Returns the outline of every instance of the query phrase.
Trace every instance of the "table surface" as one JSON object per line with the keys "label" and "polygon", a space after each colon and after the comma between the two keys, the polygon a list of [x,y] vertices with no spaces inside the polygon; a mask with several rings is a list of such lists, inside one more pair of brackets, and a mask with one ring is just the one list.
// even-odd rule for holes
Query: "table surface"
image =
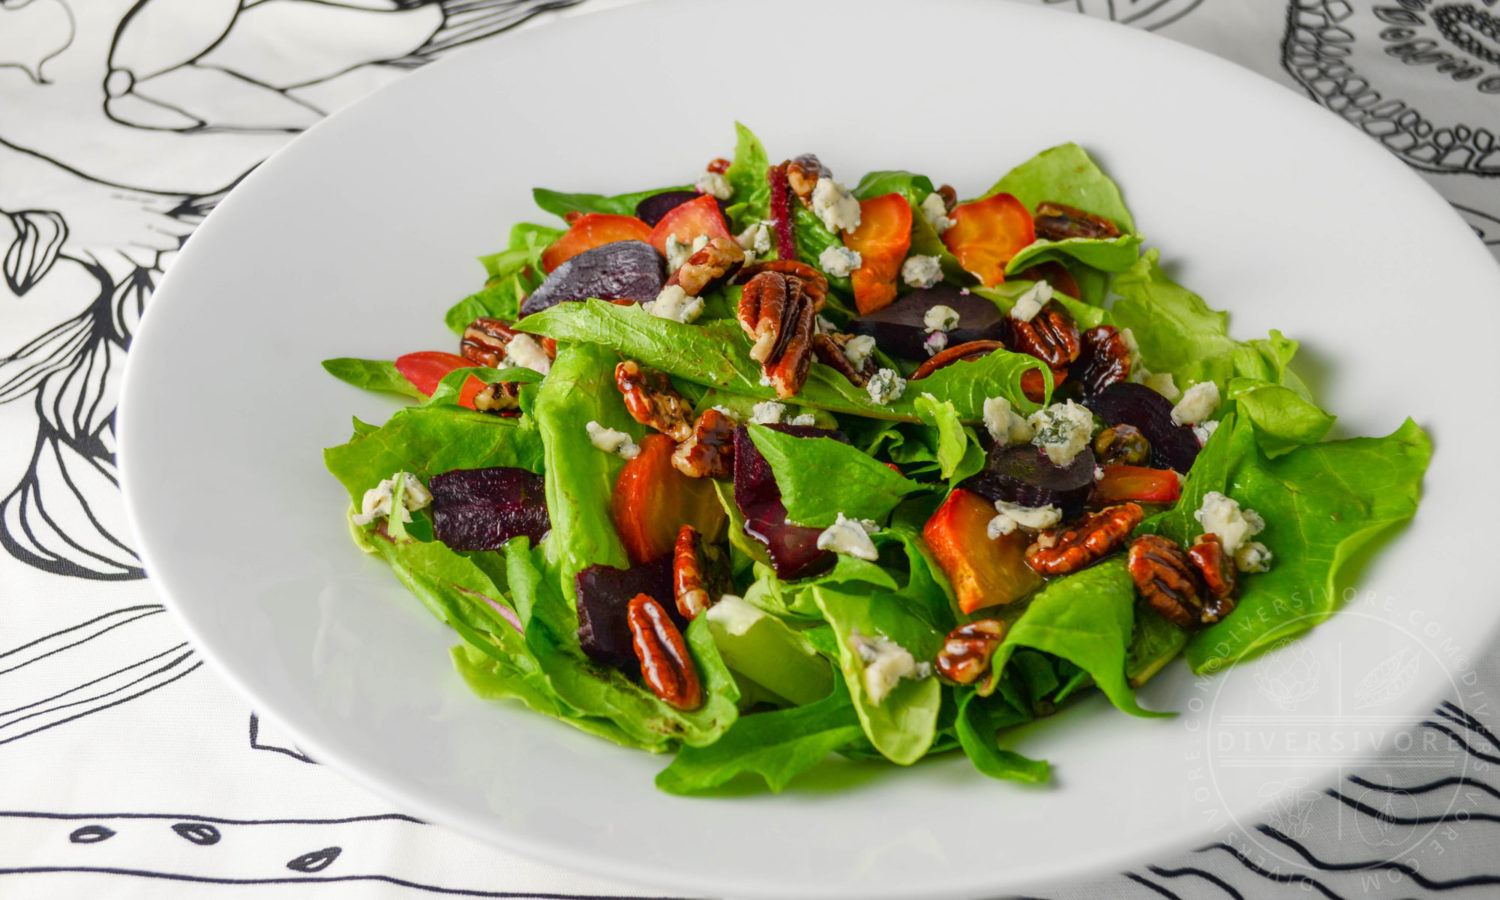
{"label": "table surface", "polygon": [[[620,0],[220,0],[6,0],[0,6],[0,560],[0,895],[7,897],[413,897],[425,895],[538,898],[652,895],[487,848],[401,813],[317,764],[205,670],[146,581],[122,512],[114,467],[114,411],[122,362],[142,310],[181,242],[243,174],[319,118],[455,48],[629,2]],[[1107,880],[1054,886],[1047,897],[1492,896],[1500,883],[1492,830],[1500,819],[1500,783],[1487,769],[1500,761],[1500,714],[1485,698],[1500,686],[1500,659],[1491,653],[1425,721],[1405,735],[1395,762],[1351,769],[1335,785],[1278,785],[1290,799],[1259,824],[1225,824],[1202,848],[1139,864]],[[1500,19],[1483,3],[1288,0],[1015,0],[1155,31],[1241,63],[1334,112],[1423,174],[1495,252],[1500,253]]]}

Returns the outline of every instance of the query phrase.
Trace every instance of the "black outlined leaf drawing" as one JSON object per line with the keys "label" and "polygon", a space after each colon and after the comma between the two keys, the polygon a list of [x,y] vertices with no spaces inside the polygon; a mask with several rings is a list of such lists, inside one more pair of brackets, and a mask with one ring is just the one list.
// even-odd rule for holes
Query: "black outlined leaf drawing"
{"label": "black outlined leaf drawing", "polygon": [[117,833],[113,830],[101,825],[89,825],[77,829],[70,833],[69,838],[70,842],[77,844],[86,844],[97,843],[107,840]]}
{"label": "black outlined leaf drawing", "polygon": [[194,844],[201,846],[210,846],[218,843],[221,838],[221,832],[214,826],[206,823],[196,822],[185,822],[171,825],[173,831],[183,838]]}
{"label": "black outlined leaf drawing", "polygon": [[67,227],[61,215],[53,211],[29,210],[6,214],[16,233],[16,237],[4,254],[3,273],[7,285],[16,296],[24,296],[44,277],[56,262],[67,235]]}
{"label": "black outlined leaf drawing", "polygon": [[1110,19],[1117,22],[1149,30],[1155,30],[1174,23],[1201,5],[1204,0],[1042,0],[1049,5],[1060,4],[1087,15]]}
{"label": "black outlined leaf drawing", "polygon": [[288,862],[285,867],[294,871],[309,873],[321,872],[329,866],[342,853],[342,848],[333,846],[301,855]]}

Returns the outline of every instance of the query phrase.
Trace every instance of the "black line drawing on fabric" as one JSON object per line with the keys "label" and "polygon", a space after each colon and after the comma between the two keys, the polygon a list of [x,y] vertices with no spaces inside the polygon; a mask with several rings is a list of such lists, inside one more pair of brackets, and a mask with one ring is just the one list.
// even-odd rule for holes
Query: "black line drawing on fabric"
{"label": "black line drawing on fabric", "polygon": [[75,20],[72,12],[65,0],[5,0],[1,4],[10,14],[6,21],[7,27],[0,30],[0,68],[16,68],[22,70],[36,83],[44,83],[48,80],[43,69],[48,61],[62,52],[72,43],[75,31]]}
{"label": "black line drawing on fabric", "polygon": [[251,712],[249,719],[249,742],[251,749],[269,751],[279,753],[304,763],[315,764],[317,762],[288,740],[285,744],[279,743],[276,737],[269,737],[263,734],[263,730],[267,730],[269,723],[263,723],[258,714]]}
{"label": "black line drawing on fabric", "polygon": [[1066,4],[1082,14],[1108,19],[1148,30],[1157,30],[1179,20],[1201,5],[1204,0],[1041,0],[1048,5]]}

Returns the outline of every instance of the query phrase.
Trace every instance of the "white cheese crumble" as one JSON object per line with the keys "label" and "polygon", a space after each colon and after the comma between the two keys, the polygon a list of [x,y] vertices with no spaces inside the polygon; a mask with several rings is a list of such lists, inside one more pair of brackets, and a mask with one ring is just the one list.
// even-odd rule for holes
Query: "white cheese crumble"
{"label": "white cheese crumble", "polygon": [[1009,400],[1002,397],[992,397],[985,400],[982,407],[983,422],[992,439],[998,444],[1002,446],[1030,441],[1034,435],[1034,430],[1024,417],[1016,413],[1012,408]]}
{"label": "white cheese crumble", "polygon": [[955,224],[953,219],[947,216],[946,203],[941,195],[935,192],[930,194],[922,201],[920,208],[923,215],[939,235]]}
{"label": "white cheese crumble", "polygon": [[1037,315],[1045,304],[1052,299],[1053,293],[1051,285],[1044,281],[1039,281],[1018,297],[1010,312],[1010,316],[1014,319],[1028,322]]}
{"label": "white cheese crumble", "polygon": [[1171,418],[1175,425],[1197,424],[1210,417],[1220,403],[1220,394],[1215,382],[1207,381],[1193,385],[1184,393],[1171,412]]}
{"label": "white cheese crumble", "polygon": [[1170,401],[1175,402],[1181,395],[1181,391],[1177,388],[1172,373],[1152,373],[1145,376],[1143,383],[1150,388]]}
{"label": "white cheese crumble", "polygon": [[773,383],[768,375],[763,372],[759,379],[760,386],[767,387],[772,387]]}
{"label": "white cheese crumble", "polygon": [[757,424],[777,424],[783,422],[789,408],[784,404],[776,401],[763,401],[753,404],[750,422]]}
{"label": "white cheese crumble", "polygon": [[705,235],[700,235],[693,240],[691,244],[684,243],[675,236],[668,234],[665,245],[668,267],[668,271],[674,272],[682,266],[692,255],[707,245],[709,238]]}
{"label": "white cheese crumble", "polygon": [[738,595],[726,594],[708,608],[703,614],[709,621],[718,625],[729,635],[743,636],[759,621],[765,617],[765,613]]}
{"label": "white cheese crumble", "polygon": [[733,189],[727,177],[722,173],[706,171],[699,175],[694,184],[695,189],[701,193],[711,195],[720,200],[730,200],[733,194]]}
{"label": "white cheese crumble", "polygon": [[[361,512],[352,516],[353,523],[360,526],[370,525],[375,519],[391,516],[395,484],[394,477],[382,480],[375,488],[367,490],[362,497]],[[432,501],[432,494],[411,472],[397,473],[402,479],[402,522],[413,522],[410,511],[424,508]]]}
{"label": "white cheese crumble", "polygon": [[766,223],[760,222],[749,226],[736,237],[736,241],[746,253],[746,265],[753,261],[755,256],[769,253],[772,248],[771,230]]}
{"label": "white cheese crumble", "polygon": [[640,448],[628,433],[605,427],[591,419],[585,426],[591,443],[601,451],[615,454],[625,459],[632,459],[639,455]]}
{"label": "white cheese crumble", "polygon": [[1054,404],[1037,411],[1029,417],[1028,422],[1035,431],[1032,441],[1048,458],[1055,466],[1067,466],[1088,446],[1092,437],[1094,424],[1093,414],[1085,407],[1070,400],[1060,404]]}
{"label": "white cheese crumble", "polygon": [[1219,425],[1218,421],[1211,420],[1206,422],[1192,426],[1194,434],[1201,445],[1206,445],[1213,434],[1217,429]]}
{"label": "white cheese crumble", "polygon": [[816,417],[810,413],[805,413],[793,417],[788,423],[794,426],[811,427],[816,425]]}
{"label": "white cheese crumble", "polygon": [[910,651],[883,636],[864,636],[857,628],[851,630],[847,645],[859,656],[863,665],[862,682],[866,694],[871,703],[879,706],[902,679],[920,680],[931,676],[931,665],[927,663],[917,663]]}
{"label": "white cheese crumble", "polygon": [[1200,508],[1194,512],[1195,519],[1200,523],[1204,532],[1216,534],[1226,554],[1236,555],[1249,539],[1264,529],[1265,523],[1261,516],[1252,509],[1242,509],[1237,501],[1217,491],[1211,491],[1204,495]]}
{"label": "white cheese crumble", "polygon": [[1234,556],[1236,568],[1242,573],[1261,573],[1269,570],[1273,557],[1271,552],[1263,543],[1251,541],[1238,549]]}
{"label": "white cheese crumble", "polygon": [[960,322],[960,316],[958,312],[949,306],[938,304],[929,308],[924,314],[923,322],[925,330],[929,332],[948,332],[954,330]]}
{"label": "white cheese crumble", "polygon": [[740,414],[736,411],[722,405],[714,405],[712,409],[720,413],[732,421],[739,422],[741,418]]}
{"label": "white cheese crumble", "polygon": [[830,550],[836,553],[846,555],[873,562],[878,559],[878,553],[870,537],[871,533],[876,533],[881,529],[869,520],[848,520],[841,511],[837,516],[836,521],[819,534],[816,545],[819,550]]}
{"label": "white cheese crumble", "polygon": [[1001,536],[1010,534],[1019,528],[1036,531],[1056,525],[1061,519],[1061,512],[1057,507],[1050,505],[1039,507],[1026,507],[1004,501],[995,501],[997,515],[988,522],[987,535],[991,540],[996,540]]}
{"label": "white cheese crumble", "polygon": [[877,404],[883,406],[891,404],[901,397],[906,385],[906,380],[898,375],[896,371],[888,368],[880,368],[867,384],[866,389],[872,401]]}
{"label": "white cheese crumble", "polygon": [[940,331],[936,331],[928,335],[924,342],[924,348],[928,356],[931,357],[946,348],[948,343],[948,335]]}
{"label": "white cheese crumble", "polygon": [[840,183],[828,177],[819,177],[811,198],[811,209],[827,228],[833,231],[853,231],[860,225],[861,213],[859,201]]}
{"label": "white cheese crumble", "polygon": [[862,257],[859,252],[851,250],[846,247],[835,245],[825,249],[819,256],[819,267],[823,269],[826,274],[833,277],[845,277],[862,265]]}
{"label": "white cheese crumble", "polygon": [[704,308],[704,301],[698,297],[689,296],[680,285],[668,285],[662,289],[655,300],[645,304],[645,309],[650,315],[684,324],[691,324],[701,315]]}
{"label": "white cheese crumble", "polygon": [[549,372],[552,362],[539,342],[531,336],[525,333],[516,335],[505,345],[505,359],[521,367],[532,369],[544,375]]}
{"label": "white cheese crumble", "polygon": [[870,335],[858,335],[849,339],[845,344],[843,349],[846,357],[853,368],[862,369],[865,362],[876,349],[876,340]]}
{"label": "white cheese crumble", "polygon": [[905,284],[914,288],[923,289],[931,287],[941,280],[942,274],[938,256],[914,255],[905,260],[901,269],[901,276]]}

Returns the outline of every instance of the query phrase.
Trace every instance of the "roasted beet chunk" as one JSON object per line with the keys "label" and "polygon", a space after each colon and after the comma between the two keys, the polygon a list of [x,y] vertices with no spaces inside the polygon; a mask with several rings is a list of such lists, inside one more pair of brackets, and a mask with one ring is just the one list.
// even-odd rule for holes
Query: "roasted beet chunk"
{"label": "roasted beet chunk", "polygon": [[452,549],[470,551],[498,549],[513,536],[526,535],[535,542],[548,532],[550,523],[546,502],[543,476],[510,466],[478,469],[456,470],[433,476],[430,480],[434,529],[437,539]]}
{"label": "roasted beet chunk", "polygon": [[[736,504],[745,519],[744,532],[766,546],[774,569],[781,579],[791,580],[816,574],[832,566],[834,561],[832,552],[817,549],[816,543],[822,529],[788,524],[786,511],[771,468],[755,446],[746,427],[740,426],[736,433],[734,472],[734,495]],[[802,426],[771,425],[766,427],[799,437],[826,437],[848,442],[841,432]]]}
{"label": "roasted beet chunk", "polygon": [[570,258],[553,270],[536,290],[526,298],[520,309],[523,316],[544,310],[559,303],[596,298],[608,300],[627,299],[643,302],[655,299],[664,285],[661,257],[651,245],[642,241],[616,241],[586,251]]}
{"label": "roasted beet chunk", "polygon": [[1109,386],[1096,395],[1085,399],[1085,404],[1108,426],[1124,424],[1133,426],[1145,436],[1151,447],[1152,466],[1156,468],[1170,468],[1185,474],[1189,470],[1201,448],[1190,426],[1174,424],[1171,417],[1173,404],[1160,394],[1145,385],[1128,382],[1119,382]]}
{"label": "roasted beet chunk", "polygon": [[1073,518],[1082,511],[1094,482],[1095,458],[1091,450],[1084,449],[1067,467],[1055,466],[1040,449],[1030,443],[992,448],[987,457],[985,468],[959,485],[992,501],[1003,501],[1031,507],[1051,505],[1061,510],[1064,520]]}
{"label": "roasted beet chunk", "polygon": [[[694,200],[700,195],[696,191],[686,190],[667,191],[646,197],[636,205],[635,216],[653,227],[669,212],[684,203]],[[727,203],[716,198],[721,213],[727,217]]]}
{"label": "roasted beet chunk", "polygon": [[958,288],[944,283],[928,289],[913,291],[880,310],[853,319],[850,324],[850,332],[872,336],[885,353],[904,358],[924,360],[930,356],[926,342],[930,336],[924,317],[932,307],[939,305],[947,306],[959,314],[958,326],[948,333],[945,346],[954,346],[978,340],[1001,340],[1003,316],[993,302],[972,294],[962,294]]}
{"label": "roasted beet chunk", "polygon": [[680,628],[687,624],[678,619],[672,597],[672,558],[668,556],[649,564],[623,569],[594,564],[575,575],[579,627],[578,636],[583,651],[595,661],[618,668],[633,675],[639,672],[639,663],[633,649],[627,618],[628,602],[638,594],[646,594],[657,600],[677,621]]}

